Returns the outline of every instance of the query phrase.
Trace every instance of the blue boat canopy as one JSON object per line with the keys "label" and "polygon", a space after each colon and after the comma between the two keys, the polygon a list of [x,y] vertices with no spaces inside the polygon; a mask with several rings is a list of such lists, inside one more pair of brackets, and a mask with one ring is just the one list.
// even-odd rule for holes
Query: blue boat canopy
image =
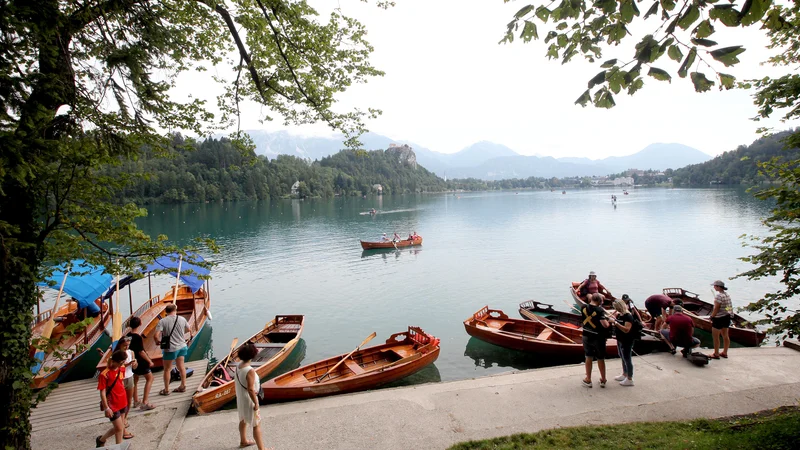
{"label": "blue boat canopy", "polygon": [[[201,276],[206,276],[210,274],[210,269],[199,266],[193,263],[201,263],[205,261],[198,253],[187,253],[187,256],[181,262],[181,273],[180,277],[183,282],[192,289],[195,294],[203,285],[206,280],[199,278]],[[159,270],[172,270],[169,275],[176,276],[179,262],[179,256],[176,252],[158,258],[144,269],[143,273],[151,272]]]}
{"label": "blue boat canopy", "polygon": [[113,280],[113,276],[109,274],[104,273],[105,269],[103,266],[94,266],[81,259],[76,259],[67,264],[62,264],[56,267],[51,275],[43,281],[38,283],[39,285],[53,288],[57,290],[59,289],[64,278],[64,273],[69,273],[64,284],[64,292],[76,300],[80,308],[92,307],[95,300],[108,290]]}

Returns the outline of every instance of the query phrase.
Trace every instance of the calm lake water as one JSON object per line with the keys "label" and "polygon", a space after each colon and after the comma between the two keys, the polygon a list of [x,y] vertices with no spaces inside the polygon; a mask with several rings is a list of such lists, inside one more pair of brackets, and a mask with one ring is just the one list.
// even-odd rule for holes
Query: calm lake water
{"label": "calm lake water", "polygon": [[[285,365],[290,368],[351,350],[374,330],[379,334],[371,344],[381,343],[391,334],[415,324],[441,339],[441,354],[436,364],[403,383],[462,379],[545,365],[534,356],[507,350],[469,338],[461,322],[485,304],[518,318],[518,303],[531,299],[552,303],[557,309],[566,309],[569,281],[582,281],[591,269],[616,296],[627,292],[640,307],[646,297],[666,287],[683,287],[711,299],[710,283],[748,269],[748,265],[736,259],[748,253],[739,236],[746,233],[764,233],[759,220],[769,208],[741,190],[635,189],[626,196],[619,190],[546,191],[451,194],[251,203],[201,204],[150,207],[150,216],[140,221],[141,228],[152,234],[162,233],[183,244],[198,236],[212,236],[222,248],[221,253],[209,257],[219,264],[212,270],[211,293],[213,317],[207,356],[225,356],[233,337],[244,339],[258,331],[276,314],[306,314],[305,341]],[[405,235],[415,230],[425,238],[421,248],[380,253],[362,252],[358,239],[377,240],[382,232]],[[735,280],[728,282],[734,305],[742,306],[777,285],[773,279],[754,282]],[[134,307],[147,297],[147,282],[142,280],[134,285]],[[154,286],[154,294],[168,290],[169,280],[162,277]],[[358,214],[373,207],[382,212],[375,217]],[[610,194],[619,196],[616,209],[611,205]]]}

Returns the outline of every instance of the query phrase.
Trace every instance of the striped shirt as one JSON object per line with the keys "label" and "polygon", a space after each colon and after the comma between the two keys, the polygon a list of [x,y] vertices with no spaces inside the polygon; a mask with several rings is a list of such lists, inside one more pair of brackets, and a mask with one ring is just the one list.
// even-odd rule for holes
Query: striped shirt
{"label": "striped shirt", "polygon": [[714,317],[718,317],[733,316],[733,309],[731,299],[727,293],[723,292],[718,292],[715,296],[715,303],[719,303],[719,309],[717,313]]}

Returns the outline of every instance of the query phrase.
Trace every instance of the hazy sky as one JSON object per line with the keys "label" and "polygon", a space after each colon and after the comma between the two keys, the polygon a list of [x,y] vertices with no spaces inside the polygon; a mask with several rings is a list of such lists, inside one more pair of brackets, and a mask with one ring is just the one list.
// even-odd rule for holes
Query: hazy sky
{"label": "hazy sky", "polygon": [[[755,128],[767,124],[786,129],[793,124],[753,122],[752,92],[714,90],[704,94],[695,93],[690,80],[676,77],[678,65],[665,56],[656,64],[675,75],[671,84],[645,77],[645,88],[632,97],[622,93],[615,97],[617,105],[611,111],[572,104],[585,90],[587,81],[600,70],[599,65],[584,63],[579,56],[566,66],[546,59],[544,41],[498,45],[507,23],[526,2],[504,3],[500,0],[397,0],[395,7],[385,11],[356,0],[309,0],[326,18],[329,8],[340,6],[344,13],[360,20],[369,29],[368,40],[375,46],[372,63],[387,75],[353,87],[341,97],[337,108],[372,107],[383,109],[383,116],[367,123],[369,130],[400,140],[408,140],[438,152],[452,153],[482,139],[506,145],[522,154],[598,157],[633,154],[653,142],[679,142],[713,155],[756,140]],[[732,32],[719,25],[712,38],[724,46],[743,44],[749,49],[740,56],[742,63],[732,68],[719,67],[741,79],[759,77],[772,70],[759,65],[768,55],[764,47],[766,40],[756,27]],[[247,105],[241,121],[243,129],[285,130],[280,121],[259,124],[260,106]],[[602,59],[630,59],[635,38],[623,46],[606,50]],[[324,125],[290,128],[291,132],[307,135],[332,135]],[[631,29],[637,39],[658,26],[653,16],[640,29]],[[540,26],[539,36],[547,34]]]}

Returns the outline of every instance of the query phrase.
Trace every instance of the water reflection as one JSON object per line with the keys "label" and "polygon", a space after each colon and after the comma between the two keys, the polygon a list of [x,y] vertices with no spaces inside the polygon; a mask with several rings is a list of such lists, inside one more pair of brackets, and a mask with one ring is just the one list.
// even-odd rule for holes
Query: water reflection
{"label": "water reflection", "polygon": [[434,382],[441,382],[441,376],[439,370],[434,363],[411,375],[383,386],[381,388],[399,387]]}
{"label": "water reflection", "polygon": [[545,358],[534,354],[505,348],[488,343],[473,337],[469,338],[463,355],[472,359],[476,367],[488,369],[495,367],[507,367],[519,370],[524,370],[536,368],[549,367],[566,364],[573,364],[576,360],[562,359],[554,359],[550,357]]}
{"label": "water reflection", "polygon": [[261,380],[263,382],[296,369],[300,367],[306,355],[306,348],[307,348],[305,340],[301,338],[289,356],[274,370]]}
{"label": "water reflection", "polygon": [[386,260],[389,255],[399,258],[402,254],[411,255],[415,255],[419,254],[422,250],[421,248],[401,249],[388,248],[386,249],[377,249],[363,250],[361,256],[362,259],[373,257],[381,257]]}

